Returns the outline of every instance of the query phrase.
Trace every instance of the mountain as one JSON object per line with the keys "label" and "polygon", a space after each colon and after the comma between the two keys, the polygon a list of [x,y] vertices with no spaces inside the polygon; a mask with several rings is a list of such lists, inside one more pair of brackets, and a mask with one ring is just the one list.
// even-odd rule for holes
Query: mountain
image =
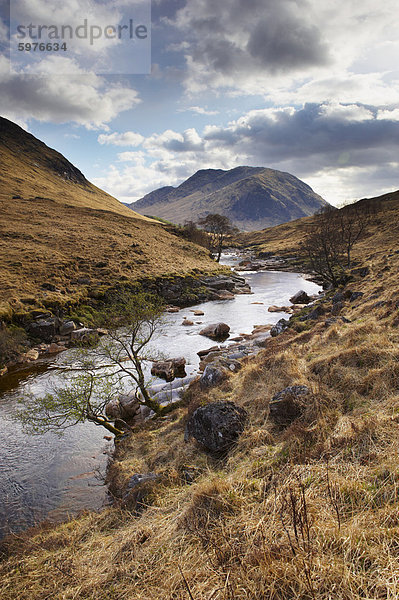
{"label": "mountain", "polygon": [[94,294],[122,281],[129,282],[145,277],[156,277],[168,274],[185,274],[194,269],[212,271],[218,268],[208,257],[205,250],[178,238],[167,232],[162,225],[136,213],[102,190],[90,183],[80,171],[63,156],[9,120],[0,117],[0,251],[2,258],[0,266],[0,318],[10,313],[10,302],[14,313],[36,305],[67,305],[84,299],[89,292]]}
{"label": "mountain", "polygon": [[327,203],[306,184],[291,174],[267,168],[242,166],[228,171],[210,169],[198,171],[178,187],[163,187],[148,194],[129,207],[141,214],[160,218],[181,224],[190,220],[195,221],[209,213],[219,213],[227,216],[240,229],[250,231],[272,226],[313,214]]}

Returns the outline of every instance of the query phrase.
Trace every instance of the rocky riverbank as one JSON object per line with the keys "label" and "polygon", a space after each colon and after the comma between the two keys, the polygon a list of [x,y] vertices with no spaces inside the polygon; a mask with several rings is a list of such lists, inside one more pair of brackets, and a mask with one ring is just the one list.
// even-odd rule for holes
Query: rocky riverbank
{"label": "rocky riverbank", "polygon": [[[92,308],[95,310],[102,306],[106,306],[107,297],[103,298],[92,298],[88,304],[81,310],[83,317],[79,316],[80,308],[73,307],[73,317],[63,317],[48,310],[36,309],[32,312],[17,316],[17,323],[27,333],[27,340],[24,348],[12,360],[4,361],[0,371],[0,376],[6,375],[10,370],[34,363],[38,360],[61,352],[73,346],[94,342],[101,336],[107,333],[106,329],[90,327],[90,319],[84,317]],[[167,304],[167,310],[171,312],[180,308],[212,300],[224,300],[233,299],[236,294],[250,294],[251,290],[244,278],[234,272],[227,272],[221,275],[196,275],[163,277],[156,279],[144,279],[138,285],[147,291],[159,295]],[[117,290],[111,290],[108,295],[111,296]]]}

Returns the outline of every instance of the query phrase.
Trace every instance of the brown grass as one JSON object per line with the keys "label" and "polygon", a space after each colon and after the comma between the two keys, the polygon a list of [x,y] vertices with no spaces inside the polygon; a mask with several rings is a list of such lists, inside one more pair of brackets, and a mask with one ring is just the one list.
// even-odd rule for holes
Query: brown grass
{"label": "brown grass", "polygon": [[[394,599],[399,597],[399,458],[398,281],[399,255],[390,251],[394,246],[389,236],[385,247],[380,232],[366,243],[375,249],[366,261],[371,274],[349,285],[365,294],[356,303],[346,303],[343,313],[351,322],[324,327],[325,316],[304,333],[289,331],[274,339],[255,359],[247,360],[241,371],[204,396],[197,390],[190,396],[192,405],[226,399],[246,407],[250,420],[236,447],[225,460],[215,460],[197,448],[194,442],[182,442],[187,409],[182,409],[157,424],[149,424],[135,433],[118,451],[111,473],[115,487],[123,488],[132,473],[154,471],[163,475],[160,485],[152,490],[148,508],[139,516],[116,507],[99,514],[87,514],[64,525],[38,530],[6,542],[0,564],[0,596],[6,600],[97,600],[114,599],[275,600],[306,599],[329,600]],[[308,385],[312,393],[302,418],[284,430],[275,428],[268,418],[268,402],[275,393],[292,384]],[[198,474],[191,484],[187,484],[181,474],[189,466]]]}

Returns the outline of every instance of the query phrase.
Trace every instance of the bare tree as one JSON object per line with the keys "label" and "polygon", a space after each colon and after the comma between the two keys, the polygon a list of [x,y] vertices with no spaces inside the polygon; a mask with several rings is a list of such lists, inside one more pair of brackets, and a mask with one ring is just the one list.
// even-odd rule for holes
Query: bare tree
{"label": "bare tree", "polygon": [[357,203],[345,207],[339,210],[329,206],[316,216],[314,221],[310,226],[305,240],[301,246],[303,252],[308,260],[312,270],[335,287],[344,279],[346,270],[351,264],[353,246],[367,234],[367,230],[372,218],[372,212],[369,206],[362,203]]}
{"label": "bare tree", "polygon": [[211,256],[218,262],[220,261],[221,254],[224,242],[227,236],[231,235],[238,230],[234,227],[228,217],[215,213],[211,213],[197,222],[209,236],[209,248]]}

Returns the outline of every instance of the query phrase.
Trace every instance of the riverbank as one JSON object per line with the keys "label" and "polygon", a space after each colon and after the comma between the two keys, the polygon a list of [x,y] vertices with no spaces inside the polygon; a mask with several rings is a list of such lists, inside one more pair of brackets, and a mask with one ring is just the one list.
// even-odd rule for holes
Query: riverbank
{"label": "riverbank", "polygon": [[[196,600],[234,598],[306,598],[354,600],[399,595],[397,576],[399,561],[396,540],[399,534],[398,464],[398,321],[399,291],[397,281],[399,255],[385,247],[374,251],[373,257],[363,263],[370,271],[339,290],[340,298],[327,296],[322,300],[323,312],[305,322],[308,329],[299,333],[292,326],[273,339],[253,358],[245,359],[242,368],[211,389],[194,388],[186,398],[187,405],[166,418],[141,425],[119,446],[112,468],[119,502],[100,514],[90,513],[51,529],[43,528],[9,540],[2,548],[0,591],[10,600],[77,599],[183,598],[190,594]],[[187,423],[196,408],[229,401],[246,411],[245,428],[228,453],[217,457],[193,440],[183,442]],[[279,422],[277,408],[284,397],[281,392],[294,387],[307,390],[292,422]],[[136,488],[134,475],[151,475]]]}

